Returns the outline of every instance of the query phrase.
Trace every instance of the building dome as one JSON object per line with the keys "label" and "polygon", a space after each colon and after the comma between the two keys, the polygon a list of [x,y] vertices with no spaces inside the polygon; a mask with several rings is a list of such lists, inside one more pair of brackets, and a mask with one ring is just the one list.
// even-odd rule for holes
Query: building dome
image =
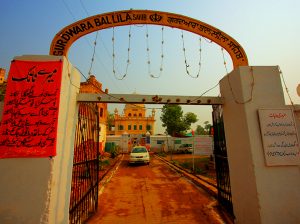
{"label": "building dome", "polygon": [[[146,109],[144,104],[126,104],[124,108],[124,110],[135,109]],[[133,93],[135,95],[139,95],[138,92],[137,94],[135,90]]]}
{"label": "building dome", "polygon": [[145,105],[143,104],[126,104],[124,110],[131,109],[145,109]]}

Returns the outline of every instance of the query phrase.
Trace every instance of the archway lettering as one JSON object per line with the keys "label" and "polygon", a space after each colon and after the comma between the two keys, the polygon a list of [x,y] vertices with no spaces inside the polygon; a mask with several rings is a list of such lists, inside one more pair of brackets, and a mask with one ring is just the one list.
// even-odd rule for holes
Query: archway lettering
{"label": "archway lettering", "polygon": [[188,31],[202,36],[218,44],[228,52],[232,60],[234,69],[240,66],[248,66],[248,61],[247,56],[244,50],[238,42],[228,35],[220,30],[210,25],[195,19],[188,17],[176,14],[164,12],[148,10],[128,10],[124,11],[118,11],[95,15],[76,22],[62,29],[54,38],[51,44],[49,55],[64,56],[68,56],[68,51],[72,44],[78,39],[83,36],[96,31],[113,27],[130,25],[135,24],[144,24],[161,25]]}

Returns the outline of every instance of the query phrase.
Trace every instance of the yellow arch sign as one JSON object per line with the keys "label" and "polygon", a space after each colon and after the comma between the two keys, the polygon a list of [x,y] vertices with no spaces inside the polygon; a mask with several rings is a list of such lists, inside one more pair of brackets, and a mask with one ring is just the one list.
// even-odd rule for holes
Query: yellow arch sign
{"label": "yellow arch sign", "polygon": [[128,10],[124,11],[118,11],[95,15],[76,22],[64,28],[58,33],[57,33],[52,41],[49,54],[59,56],[67,56],[69,48],[76,40],[85,35],[99,30],[113,27],[130,25],[135,24],[143,24],[160,25],[185,30],[202,36],[214,42],[224,48],[230,55],[233,63],[233,67],[244,66],[248,66],[248,61],[246,53],[238,42],[228,35],[220,30],[210,25],[194,19],[192,18],[176,14],[164,12],[148,10]]}

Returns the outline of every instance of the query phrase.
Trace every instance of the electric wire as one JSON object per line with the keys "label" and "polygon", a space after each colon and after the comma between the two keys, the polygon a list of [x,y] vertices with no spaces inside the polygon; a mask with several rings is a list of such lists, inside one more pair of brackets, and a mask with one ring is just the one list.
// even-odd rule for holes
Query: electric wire
{"label": "electric wire", "polygon": [[251,102],[253,98],[253,93],[255,82],[253,70],[253,69],[252,65],[250,68],[250,72],[252,79],[252,81],[250,85],[250,94],[249,99],[248,99],[244,101],[240,101],[238,100],[236,95],[233,90],[233,88],[230,81],[230,77],[228,74],[227,77],[228,83],[231,93],[233,97],[233,101],[234,99],[235,103],[240,104],[245,104]]}
{"label": "electric wire", "polygon": [[[94,47],[90,44],[88,40],[85,39],[85,40],[89,46],[93,49],[93,57],[91,58],[96,58],[101,65],[102,65],[104,69],[108,71],[107,67],[106,66],[98,57],[96,52],[95,51],[95,47]],[[62,0],[63,3],[65,7],[74,20],[76,20],[74,15],[69,7],[65,1],[66,0]],[[199,98],[201,97],[208,92],[215,88],[219,85],[219,83],[217,84],[211,88],[210,88],[204,92],[199,96]],[[106,93],[101,90],[103,93],[109,96],[118,100],[123,103],[126,103],[125,99],[121,101],[121,100],[117,98],[110,94]],[[82,1],[83,0],[80,0],[80,3],[83,9],[88,16],[89,16],[89,14],[87,10]],[[109,56],[109,51],[101,38],[100,36],[100,39],[104,47],[106,52]],[[78,67],[75,67],[85,79],[87,82],[88,80],[88,79],[81,71]],[[80,87],[74,85],[70,78],[71,85],[72,85],[77,88],[80,89]],[[203,37],[206,42],[211,43],[212,43],[211,39],[209,42],[206,38]],[[162,45],[164,44],[163,39],[163,32],[162,33]],[[163,109],[161,108],[146,108],[149,109]],[[141,27],[145,26],[143,25],[137,25],[135,26]],[[98,31],[95,39],[97,39],[98,35]],[[161,48],[162,52],[163,52],[163,45]],[[90,67],[89,73],[90,75],[91,66]],[[201,37],[199,40],[199,45],[200,43]],[[161,57],[163,58],[163,53],[162,53]],[[194,102],[197,98],[193,100]],[[93,62],[91,62],[91,65],[92,65]],[[163,28],[162,27],[162,32],[163,30]],[[185,65],[188,67],[190,67],[186,65],[188,64]],[[114,81],[113,84],[115,85]],[[98,88],[97,86],[94,87]],[[94,44],[95,46],[95,41]]]}
{"label": "electric wire", "polygon": [[96,35],[94,43],[93,52],[91,60],[90,67],[88,73],[89,77],[91,75],[91,71],[93,66],[95,56],[95,52],[97,41],[98,36],[99,32],[97,32]]}
{"label": "electric wire", "polygon": [[69,7],[65,1],[66,0],[62,0],[63,3],[67,10],[70,14],[72,16],[73,20],[76,20],[74,15]]}
{"label": "electric wire", "polygon": [[[95,58],[97,59],[98,63],[100,63],[102,67],[101,68],[106,71],[105,72],[104,74],[109,74],[109,70],[106,65],[107,64],[104,64],[102,60],[98,58],[97,52],[95,52]],[[70,15],[75,22],[76,19],[72,11],[68,5],[65,1],[66,0],[62,0],[63,4]],[[111,54],[107,48],[100,35],[100,38],[99,38],[108,56],[112,55]],[[119,87],[114,80],[114,79],[111,78],[111,76],[108,76],[115,88],[117,89],[121,89]],[[93,47],[89,41],[88,42],[87,38],[83,38],[87,45],[89,45],[90,48],[93,49]],[[84,5],[82,1],[81,2],[82,8],[83,8],[85,12],[89,17],[89,14]],[[128,86],[124,83],[124,85],[127,89],[129,92],[129,90]],[[105,78],[108,77],[106,76],[102,76]]]}
{"label": "electric wire", "polygon": [[89,14],[85,6],[82,1],[83,0],[80,0],[80,3],[87,16],[89,16]]}
{"label": "electric wire", "polygon": [[253,92],[255,83],[253,71],[253,67],[251,65],[250,69],[250,73],[252,78],[252,81],[250,85],[250,96],[248,100],[243,101],[239,101],[236,96],[233,90],[233,88],[230,81],[230,76],[228,74],[227,64],[225,59],[224,50],[222,47],[221,49],[223,60],[223,62],[226,72],[227,75],[226,75],[228,82],[229,87],[232,95],[235,102],[235,103],[240,104],[245,104],[251,102],[253,98]]}
{"label": "electric wire", "polygon": [[[108,56],[112,55],[111,54],[105,44],[101,37],[101,35],[99,38],[101,43],[102,43],[105,50]],[[83,2],[81,1],[83,0],[80,0],[80,3],[83,9],[87,16],[91,16],[90,15],[87,10]],[[97,32],[99,32],[98,30]]]}
{"label": "electric wire", "polygon": [[[104,94],[119,101],[121,102],[119,103],[123,103],[125,104],[127,103],[133,105],[137,107],[139,107],[139,105],[138,104],[134,104],[130,103],[123,99],[122,100],[118,98],[111,94],[105,92],[100,89],[98,88],[100,87],[98,87],[92,83],[89,84],[93,85],[96,88],[100,90],[102,94]],[[83,76],[86,81],[87,83],[88,81],[88,79],[82,72],[79,68],[75,67],[80,73]],[[163,109],[161,108],[145,108],[148,109]],[[79,89],[80,89],[80,88],[71,83],[74,86]]]}
{"label": "electric wire", "polygon": [[218,86],[219,86],[219,83],[217,83],[217,84],[205,91],[196,98],[190,101],[193,102],[194,102],[201,98],[203,96],[210,91],[214,89]]}
{"label": "electric wire", "polygon": [[287,93],[288,97],[293,108],[295,109],[295,107],[291,97],[289,93],[289,90],[286,84],[285,79],[282,72],[281,68],[278,66],[278,70],[279,72],[284,85],[286,93]]}
{"label": "electric wire", "polygon": [[227,64],[225,59],[224,50],[222,47],[221,50],[223,59],[223,63],[226,71],[226,74],[228,74]]}

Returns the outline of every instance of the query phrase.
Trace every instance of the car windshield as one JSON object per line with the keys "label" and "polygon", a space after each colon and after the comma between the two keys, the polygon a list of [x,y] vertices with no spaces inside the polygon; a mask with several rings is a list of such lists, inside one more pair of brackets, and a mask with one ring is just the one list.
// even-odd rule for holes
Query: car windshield
{"label": "car windshield", "polygon": [[143,153],[147,152],[147,149],[143,147],[136,147],[138,148],[133,148],[132,153]]}

